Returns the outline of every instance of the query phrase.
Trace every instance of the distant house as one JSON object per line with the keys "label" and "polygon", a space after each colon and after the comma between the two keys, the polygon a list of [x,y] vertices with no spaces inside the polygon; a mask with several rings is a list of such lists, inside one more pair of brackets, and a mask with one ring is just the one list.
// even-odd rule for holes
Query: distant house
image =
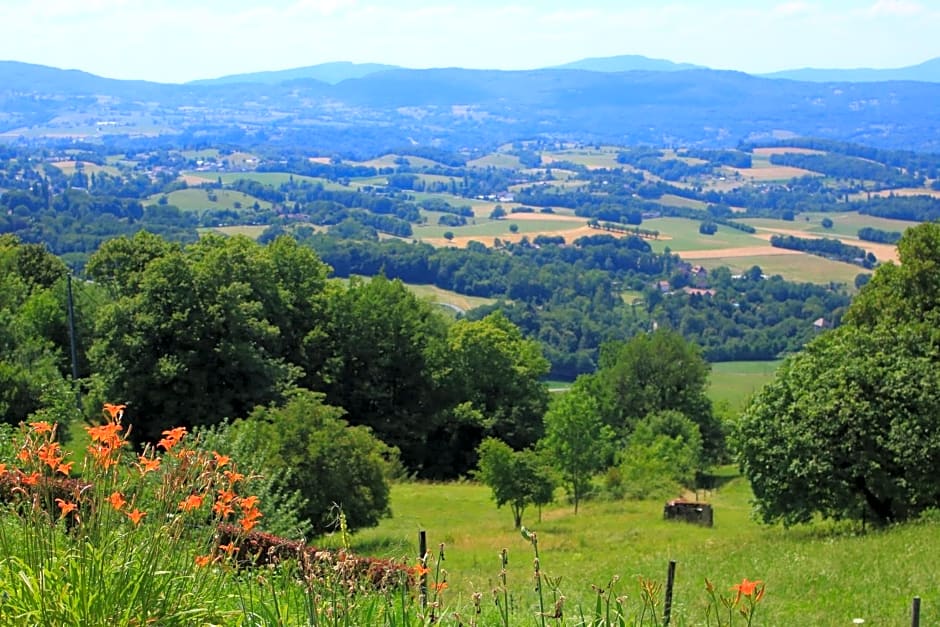
{"label": "distant house", "polygon": [[699,277],[703,277],[707,276],[708,272],[706,268],[700,265],[694,265],[691,269],[691,273],[695,276]]}
{"label": "distant house", "polygon": [[831,327],[831,323],[821,316],[820,318],[816,319],[813,323],[814,328],[818,330],[823,330]]}
{"label": "distant house", "polygon": [[656,284],[660,292],[666,293],[671,290],[671,286],[668,280],[661,280]]}

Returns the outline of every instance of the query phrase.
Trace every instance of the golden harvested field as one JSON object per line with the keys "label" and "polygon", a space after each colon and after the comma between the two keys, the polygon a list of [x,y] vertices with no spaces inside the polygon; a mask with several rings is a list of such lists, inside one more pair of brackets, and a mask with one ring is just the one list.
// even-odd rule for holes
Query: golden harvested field
{"label": "golden harvested field", "polygon": [[113,176],[117,176],[121,173],[115,166],[100,166],[96,164],[88,162],[66,161],[58,161],[51,164],[60,170],[66,175],[71,176],[76,170],[80,162],[83,170],[87,176],[96,173],[103,172]]}
{"label": "golden harvested field", "polygon": [[725,169],[744,178],[756,181],[771,181],[786,180],[800,177],[808,175],[815,176],[821,176],[820,174],[805,169],[788,166],[779,166],[755,160],[752,168],[734,168],[726,167]]}

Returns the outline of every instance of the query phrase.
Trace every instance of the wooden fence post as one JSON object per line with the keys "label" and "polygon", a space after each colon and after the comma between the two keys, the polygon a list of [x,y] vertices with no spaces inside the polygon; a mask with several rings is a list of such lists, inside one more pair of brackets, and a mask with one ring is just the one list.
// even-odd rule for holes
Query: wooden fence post
{"label": "wooden fence post", "polygon": [[920,609],[921,601],[920,597],[914,597],[912,605],[912,621],[911,623],[912,627],[920,627]]}
{"label": "wooden fence post", "polygon": [[675,575],[676,561],[671,560],[668,567],[667,576],[664,605],[664,612],[663,623],[664,627],[669,627],[671,619],[672,601]]}
{"label": "wooden fence post", "polygon": [[420,529],[419,534],[419,562],[422,567],[419,578],[419,597],[422,608],[426,607],[427,603],[427,575],[426,571],[427,567],[427,546],[426,531]]}

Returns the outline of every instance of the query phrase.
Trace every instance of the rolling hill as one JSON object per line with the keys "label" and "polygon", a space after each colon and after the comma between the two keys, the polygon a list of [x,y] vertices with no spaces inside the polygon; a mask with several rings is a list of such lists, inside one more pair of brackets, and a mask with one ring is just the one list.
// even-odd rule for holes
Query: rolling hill
{"label": "rolling hill", "polygon": [[374,66],[332,66],[332,71],[371,72],[333,84],[310,76],[310,67],[181,85],[107,79],[82,72],[5,61],[0,64],[0,137],[129,138],[167,134],[255,146],[261,144],[302,145],[309,150],[371,155],[408,145],[446,148],[487,147],[528,137],[624,144],[731,146],[743,140],[802,135],[853,141],[888,148],[940,150],[940,132],[932,104],[940,99],[940,84],[927,82],[856,82],[824,83],[763,78],[738,72],[709,70],[600,72],[574,69],[511,71],[453,69],[387,69],[373,72]]}

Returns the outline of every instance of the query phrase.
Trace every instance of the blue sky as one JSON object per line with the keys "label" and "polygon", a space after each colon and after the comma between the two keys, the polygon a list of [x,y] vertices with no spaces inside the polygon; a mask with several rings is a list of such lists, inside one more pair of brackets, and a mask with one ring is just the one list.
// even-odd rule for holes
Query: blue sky
{"label": "blue sky", "polygon": [[82,70],[109,77],[178,82],[245,72],[284,69],[332,61],[379,62],[414,67],[458,67],[513,69],[543,67],[590,57],[634,54],[756,73],[803,67],[900,67],[940,56],[940,0],[566,0],[270,0],[263,2],[240,0],[1,0],[0,5],[0,58]]}

